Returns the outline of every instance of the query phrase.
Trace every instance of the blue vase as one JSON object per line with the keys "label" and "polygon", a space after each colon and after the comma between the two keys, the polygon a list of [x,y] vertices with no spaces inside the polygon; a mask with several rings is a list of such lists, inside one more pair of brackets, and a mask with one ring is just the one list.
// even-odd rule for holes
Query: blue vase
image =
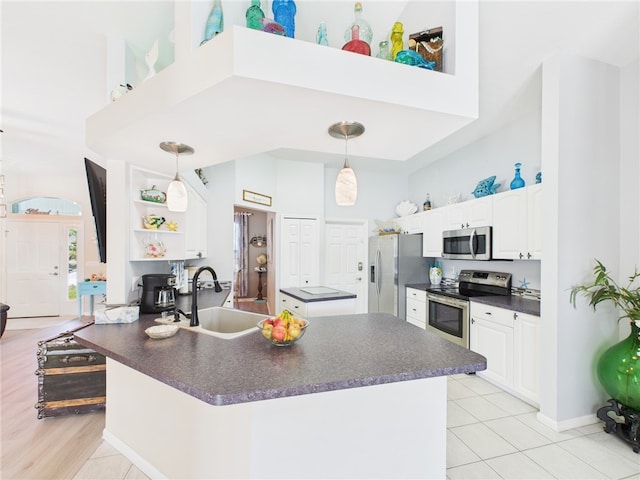
{"label": "blue vase", "polygon": [[525,182],[521,177],[520,173],[521,163],[515,163],[515,175],[513,179],[510,184],[510,189],[512,190],[524,187],[525,186]]}
{"label": "blue vase", "polygon": [[274,20],[284,28],[286,37],[295,38],[295,25],[296,5],[294,0],[274,0],[272,4],[272,9],[274,16]]}

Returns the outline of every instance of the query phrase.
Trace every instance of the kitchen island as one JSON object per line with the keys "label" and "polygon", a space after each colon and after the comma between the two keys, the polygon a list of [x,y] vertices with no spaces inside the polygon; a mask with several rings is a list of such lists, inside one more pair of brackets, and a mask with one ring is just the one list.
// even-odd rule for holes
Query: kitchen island
{"label": "kitchen island", "polygon": [[293,288],[293,287],[280,289],[281,304],[280,308],[289,310],[295,314],[304,318],[332,315],[343,315],[356,313],[356,295],[352,293],[338,290],[332,288],[321,286]]}
{"label": "kitchen island", "polygon": [[277,347],[266,342],[258,331],[230,340],[181,329],[175,336],[161,340],[149,339],[143,331],[155,323],[155,315],[144,315],[133,324],[95,325],[78,332],[77,341],[107,356],[107,405],[104,438],[152,478],[444,478],[446,467],[446,375],[473,372],[486,369],[486,358],[434,336],[386,313],[322,317],[311,321],[305,336],[292,347]]}

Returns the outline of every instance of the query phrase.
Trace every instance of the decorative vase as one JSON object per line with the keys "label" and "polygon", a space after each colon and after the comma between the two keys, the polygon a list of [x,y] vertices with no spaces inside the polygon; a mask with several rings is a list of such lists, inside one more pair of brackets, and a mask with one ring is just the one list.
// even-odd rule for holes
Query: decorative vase
{"label": "decorative vase", "polygon": [[262,30],[263,26],[262,21],[265,17],[265,15],[262,9],[260,4],[260,0],[252,0],[251,5],[247,10],[245,15],[246,19],[246,26],[251,29]]}
{"label": "decorative vase", "polygon": [[345,42],[349,42],[352,38],[352,30],[354,26],[357,26],[359,31],[359,38],[371,46],[373,35],[371,27],[369,23],[363,18],[362,13],[362,6],[361,2],[356,2],[354,6],[354,21],[349,25],[345,31],[344,36]]}
{"label": "decorative vase", "polygon": [[359,30],[357,25],[352,26],[352,39],[343,46],[342,49],[343,50],[370,56],[371,52],[370,47],[368,43],[360,40],[359,35]]}
{"label": "decorative vase", "polygon": [[521,177],[520,173],[521,163],[515,163],[515,175],[513,180],[511,181],[510,185],[510,189],[512,190],[524,187],[525,186],[525,182]]}
{"label": "decorative vase", "polygon": [[392,45],[391,52],[391,58],[395,61],[397,53],[403,50],[403,38],[404,30],[402,22],[395,22],[393,26],[392,31],[390,37]]}
{"label": "decorative vase", "polygon": [[614,399],[633,410],[640,411],[640,328],[635,321],[630,321],[631,333],[627,338],[607,349],[599,358],[596,369],[598,378],[606,392]]}
{"label": "decorative vase", "polygon": [[431,267],[429,271],[429,277],[431,285],[440,285],[440,284],[442,280],[442,271],[440,267]]}
{"label": "decorative vase", "polygon": [[326,23],[322,21],[319,25],[316,37],[316,43],[320,45],[329,46],[327,34]]}
{"label": "decorative vase", "polygon": [[295,38],[295,17],[297,8],[294,0],[273,0],[272,7],[275,22],[281,25],[285,31],[285,36],[291,38]]}
{"label": "decorative vase", "polygon": [[391,53],[390,48],[389,41],[385,40],[379,43],[379,53],[375,57],[380,58],[386,60],[391,60]]}

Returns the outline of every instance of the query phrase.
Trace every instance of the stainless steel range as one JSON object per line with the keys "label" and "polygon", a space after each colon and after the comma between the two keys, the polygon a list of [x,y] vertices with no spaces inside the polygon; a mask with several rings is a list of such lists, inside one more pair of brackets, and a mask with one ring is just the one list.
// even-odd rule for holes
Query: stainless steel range
{"label": "stainless steel range", "polygon": [[459,275],[458,283],[445,283],[427,288],[427,310],[426,329],[440,336],[464,347],[469,348],[469,298],[483,296],[502,296],[511,294],[511,274],[505,273],[480,270],[462,270]]}

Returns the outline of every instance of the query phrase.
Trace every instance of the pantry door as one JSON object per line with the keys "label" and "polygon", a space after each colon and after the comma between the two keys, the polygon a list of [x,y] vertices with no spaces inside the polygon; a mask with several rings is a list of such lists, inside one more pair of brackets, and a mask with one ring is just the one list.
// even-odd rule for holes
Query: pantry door
{"label": "pantry door", "polygon": [[66,280],[66,274],[61,268],[61,248],[60,241],[63,226],[59,223],[15,220],[7,220],[5,232],[6,246],[6,257],[7,303],[10,307],[8,313],[12,318],[23,317],[58,316],[60,312],[61,284]]}
{"label": "pantry door", "polygon": [[356,313],[367,313],[367,296],[366,268],[367,225],[366,221],[350,221],[326,220],[325,225],[325,282],[326,286],[357,294],[357,302]]}

